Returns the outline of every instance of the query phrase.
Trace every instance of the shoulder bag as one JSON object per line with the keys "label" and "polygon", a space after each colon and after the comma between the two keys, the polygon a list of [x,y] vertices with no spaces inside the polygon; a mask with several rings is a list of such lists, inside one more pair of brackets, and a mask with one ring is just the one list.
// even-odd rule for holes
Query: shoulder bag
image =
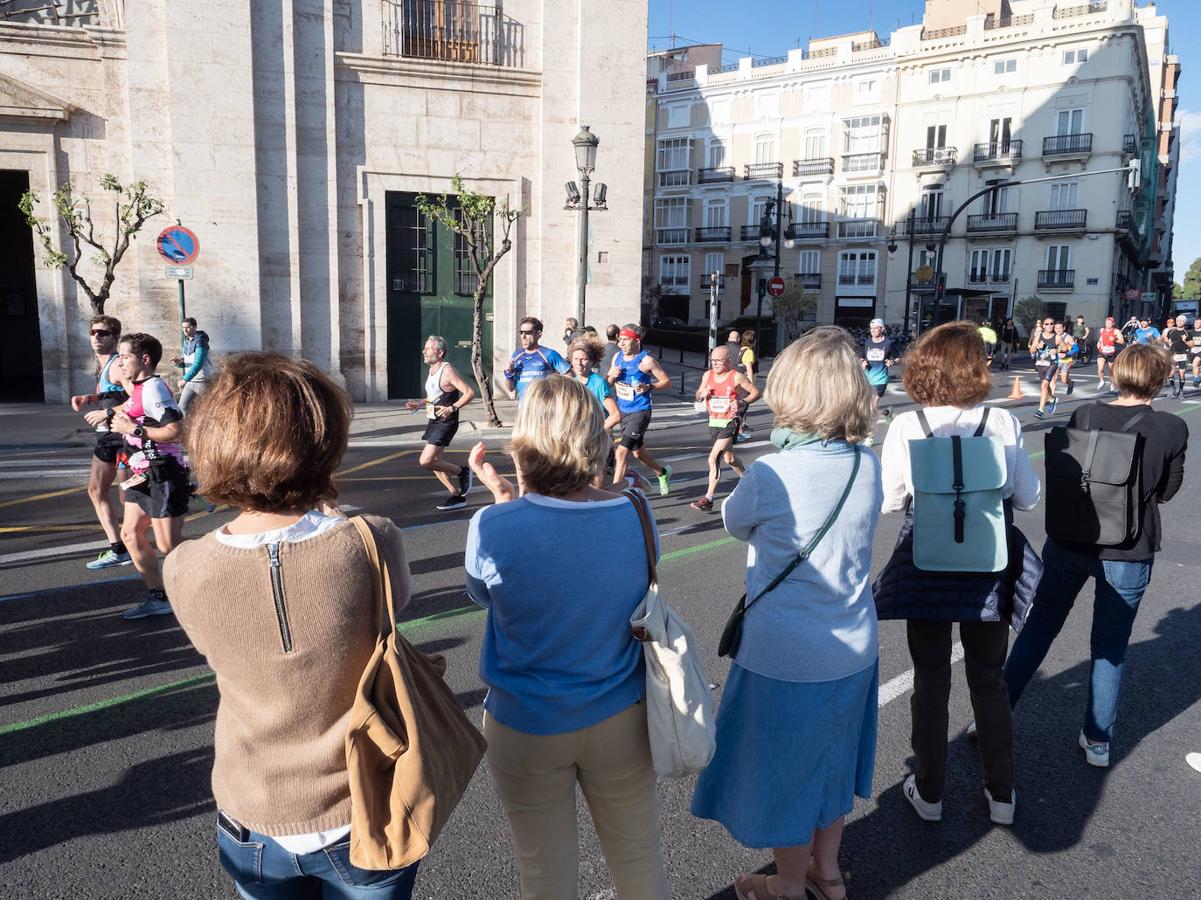
{"label": "shoulder bag", "polygon": [[781,573],[776,576],[765,588],[748,601],[746,592],[741,597],[726,623],[719,642],[718,651],[719,657],[733,657],[737,654],[741,641],[743,621],[749,608],[766,594],[773,590],[798,566],[808,558],[828,532],[843,508],[856,479],[860,467],[861,457],[861,448],[857,443],[854,447],[854,457],[852,470],[840,499],[821,527],[809,542]]}
{"label": "shoulder bag", "polygon": [[647,555],[649,579],[646,595],[630,619],[631,635],[641,643],[646,667],[646,706],[649,740],[654,769],[658,775],[676,778],[702,770],[708,765],[715,751],[714,704],[695,637],[687,624],[663,600],[659,592],[654,539],[649,515],[643,505],[645,501],[634,491],[624,491],[640,518]]}
{"label": "shoulder bag", "polygon": [[426,855],[467,788],[487,747],[483,737],[467,718],[444,679],[445,659],[420,653],[397,630],[388,565],[379,552],[375,536],[362,517],[353,517],[373,570],[375,602],[381,614],[380,639],[358,685],[345,741],[351,798],[350,861],[356,866],[374,871],[406,868]]}

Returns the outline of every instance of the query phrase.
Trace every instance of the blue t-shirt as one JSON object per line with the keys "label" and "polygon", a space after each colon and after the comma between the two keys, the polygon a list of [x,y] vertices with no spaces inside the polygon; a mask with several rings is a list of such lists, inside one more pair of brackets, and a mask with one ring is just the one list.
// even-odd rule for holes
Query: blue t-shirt
{"label": "blue t-shirt", "polygon": [[613,363],[621,372],[614,384],[618,408],[624,414],[652,409],[651,391],[637,392],[636,387],[640,385],[649,385],[653,383],[653,378],[639,368],[641,361],[649,354],[644,350],[631,357],[626,357],[620,349],[614,356]]}
{"label": "blue t-shirt", "polygon": [[555,372],[565,374],[570,371],[570,366],[564,358],[553,349],[541,346],[532,351],[518,350],[513,354],[511,364],[518,400],[520,401],[526,388],[532,382],[543,379]]}
{"label": "blue t-shirt", "polygon": [[629,619],[646,594],[648,577],[644,538],[638,514],[626,497],[606,501],[576,502],[529,494],[517,500],[485,507],[471,518],[465,549],[466,582],[468,597],[488,610],[480,662],[480,676],[489,689],[483,705],[489,715],[510,728],[534,735],[560,734],[592,726],[636,704],[645,695],[645,672],[641,646],[629,634]]}
{"label": "blue t-shirt", "polygon": [[1142,344],[1148,344],[1159,340],[1161,336],[1160,331],[1154,325],[1147,328],[1139,328],[1135,330],[1134,334],[1136,342]]}
{"label": "blue t-shirt", "polygon": [[608,398],[613,396],[613,391],[605,379],[596,373],[590,373],[589,377],[585,385],[586,389],[595,397],[603,412],[604,410],[604,401]]}

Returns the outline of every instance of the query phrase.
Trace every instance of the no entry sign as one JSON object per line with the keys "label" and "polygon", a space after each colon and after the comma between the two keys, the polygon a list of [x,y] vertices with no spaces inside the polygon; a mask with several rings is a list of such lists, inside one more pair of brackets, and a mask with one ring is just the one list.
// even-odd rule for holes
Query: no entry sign
{"label": "no entry sign", "polygon": [[199,254],[199,242],[197,236],[189,229],[178,225],[166,227],[157,237],[156,244],[159,253],[169,262],[178,266],[185,266],[193,262]]}
{"label": "no entry sign", "polygon": [[785,279],[781,276],[774,276],[768,281],[767,288],[768,294],[773,297],[781,297],[785,291]]}

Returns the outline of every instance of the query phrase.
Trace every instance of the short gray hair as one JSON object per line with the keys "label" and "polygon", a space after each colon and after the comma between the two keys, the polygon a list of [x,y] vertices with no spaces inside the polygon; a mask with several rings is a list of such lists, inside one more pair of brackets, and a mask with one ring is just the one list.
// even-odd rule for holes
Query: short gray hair
{"label": "short gray hair", "polygon": [[445,338],[437,335],[431,335],[426,338],[426,343],[434,343],[441,355],[445,356],[449,350],[449,345]]}

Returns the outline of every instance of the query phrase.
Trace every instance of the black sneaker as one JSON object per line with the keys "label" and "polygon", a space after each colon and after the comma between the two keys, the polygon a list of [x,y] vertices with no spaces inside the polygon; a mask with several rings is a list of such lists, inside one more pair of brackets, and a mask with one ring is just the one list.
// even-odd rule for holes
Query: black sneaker
{"label": "black sneaker", "polygon": [[471,470],[468,466],[462,466],[458,475],[459,493],[460,497],[465,497],[471,490],[473,486],[473,474]]}
{"label": "black sneaker", "polygon": [[467,502],[466,497],[452,494],[445,500],[436,506],[436,510],[445,511],[453,510],[465,507]]}
{"label": "black sneaker", "polygon": [[1074,388],[1074,382],[1069,381],[1066,387],[1066,395],[1070,396],[1073,392]]}

